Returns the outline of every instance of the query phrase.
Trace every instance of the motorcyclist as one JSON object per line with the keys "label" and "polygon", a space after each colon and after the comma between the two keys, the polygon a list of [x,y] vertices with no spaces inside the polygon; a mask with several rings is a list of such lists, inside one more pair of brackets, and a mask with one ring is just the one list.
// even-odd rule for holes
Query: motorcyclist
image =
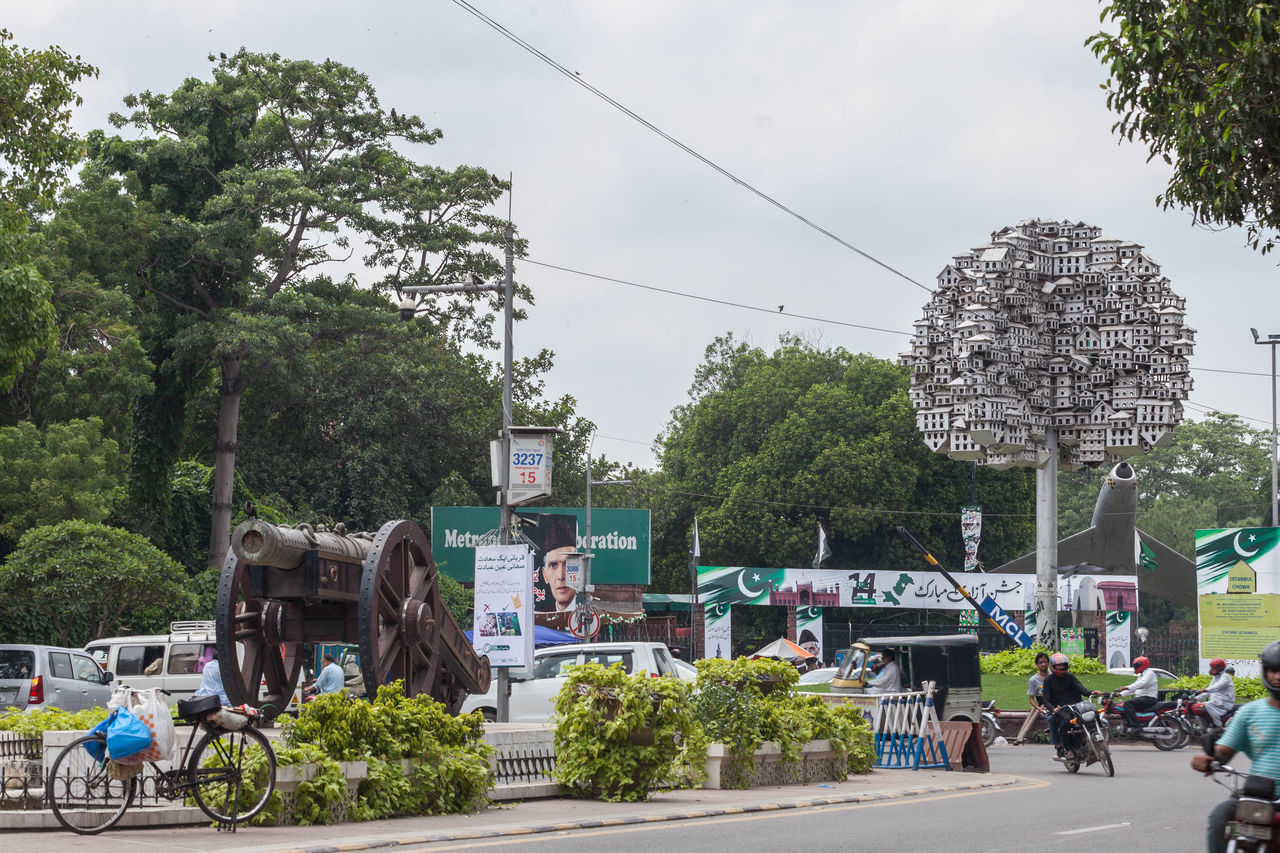
{"label": "motorcyclist", "polygon": [[1137,713],[1154,707],[1158,700],[1158,685],[1156,676],[1151,667],[1150,660],[1143,655],[1133,659],[1133,670],[1139,676],[1133,683],[1117,691],[1118,695],[1131,695],[1134,697],[1125,702],[1123,709],[1127,724],[1126,733],[1141,728]]}
{"label": "motorcyclist", "polygon": [[[1260,656],[1263,683],[1269,695],[1263,699],[1254,700],[1241,707],[1232,718],[1225,732],[1217,742],[1213,756],[1201,754],[1192,757],[1191,768],[1206,775],[1211,775],[1213,760],[1225,764],[1238,752],[1244,752],[1251,760],[1250,773],[1280,780],[1280,640],[1267,646]],[[1217,806],[1209,815],[1207,834],[1207,846],[1210,853],[1221,853],[1226,850],[1225,826],[1235,813],[1236,801],[1234,797]]]}
{"label": "motorcyclist", "polygon": [[1213,678],[1205,690],[1196,696],[1196,701],[1205,703],[1205,708],[1214,726],[1221,726],[1223,717],[1231,711],[1235,704],[1235,687],[1233,678],[1227,671],[1226,662],[1220,658],[1215,658],[1209,662],[1209,673]]}
{"label": "motorcyclist", "polygon": [[1050,657],[1050,675],[1045,679],[1042,690],[1042,697],[1044,704],[1051,712],[1049,719],[1051,738],[1055,745],[1056,753],[1055,760],[1062,760],[1066,754],[1062,743],[1062,736],[1070,718],[1070,706],[1081,701],[1084,697],[1092,695],[1101,695],[1099,691],[1092,691],[1085,687],[1074,674],[1069,671],[1070,664],[1069,658],[1059,651]]}

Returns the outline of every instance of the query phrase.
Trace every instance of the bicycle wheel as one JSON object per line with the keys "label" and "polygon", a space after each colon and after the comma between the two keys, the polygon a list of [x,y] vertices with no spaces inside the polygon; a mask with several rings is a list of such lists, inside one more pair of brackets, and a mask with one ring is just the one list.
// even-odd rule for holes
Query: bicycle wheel
{"label": "bicycle wheel", "polygon": [[188,777],[195,800],[202,810],[219,823],[243,823],[257,815],[267,804],[274,790],[276,778],[276,757],[266,737],[250,726],[238,731],[209,730],[197,745],[188,764]]}
{"label": "bicycle wheel", "polygon": [[[132,802],[136,788],[135,779],[120,780],[109,777],[104,735],[85,735],[74,740],[62,750],[49,772],[46,784],[46,797],[57,820],[67,829],[80,834],[96,834],[112,826],[121,818]],[[104,758],[100,760],[94,758],[85,747],[96,744]]]}

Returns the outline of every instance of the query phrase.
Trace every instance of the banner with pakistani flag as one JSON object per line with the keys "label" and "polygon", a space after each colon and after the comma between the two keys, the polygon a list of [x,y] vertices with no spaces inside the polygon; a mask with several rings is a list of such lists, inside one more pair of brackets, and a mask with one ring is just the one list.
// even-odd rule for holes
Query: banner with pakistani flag
{"label": "banner with pakistani flag", "polygon": [[823,612],[821,607],[810,606],[796,608],[796,620],[797,644],[806,650],[816,655],[821,662],[826,660],[823,644]]}
{"label": "banner with pakistani flag", "polygon": [[1207,672],[1207,660],[1219,657],[1234,663],[1238,676],[1259,675],[1257,655],[1280,634],[1280,528],[1269,527],[1196,530],[1196,565],[1199,612],[1201,672]]}
{"label": "banner with pakistani flag", "polygon": [[1106,628],[1105,645],[1107,657],[1106,664],[1107,668],[1118,667],[1131,667],[1131,632],[1132,616],[1130,612],[1116,611],[1107,611],[1105,615],[1106,621]]}
{"label": "banner with pakistani flag", "polygon": [[704,610],[704,658],[716,658],[733,659],[732,649],[731,622],[732,606],[726,602],[707,604]]}

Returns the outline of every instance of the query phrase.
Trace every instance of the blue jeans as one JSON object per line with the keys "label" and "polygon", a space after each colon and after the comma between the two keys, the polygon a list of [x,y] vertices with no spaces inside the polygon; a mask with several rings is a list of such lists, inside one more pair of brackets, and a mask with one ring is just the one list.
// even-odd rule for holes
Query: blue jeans
{"label": "blue jeans", "polygon": [[1227,823],[1233,817],[1237,800],[1234,797],[1221,803],[1210,812],[1208,819],[1206,842],[1208,853],[1225,853],[1227,846],[1227,841],[1225,833]]}

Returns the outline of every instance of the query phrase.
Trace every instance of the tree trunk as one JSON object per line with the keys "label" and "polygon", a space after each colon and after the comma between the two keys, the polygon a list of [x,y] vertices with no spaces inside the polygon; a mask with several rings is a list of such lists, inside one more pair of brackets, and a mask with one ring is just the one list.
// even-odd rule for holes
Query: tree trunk
{"label": "tree trunk", "polygon": [[220,568],[229,549],[238,425],[239,408],[243,392],[247,386],[247,381],[242,375],[239,355],[232,355],[221,358],[222,379],[219,391],[219,410],[215,456],[208,566],[212,568]]}

